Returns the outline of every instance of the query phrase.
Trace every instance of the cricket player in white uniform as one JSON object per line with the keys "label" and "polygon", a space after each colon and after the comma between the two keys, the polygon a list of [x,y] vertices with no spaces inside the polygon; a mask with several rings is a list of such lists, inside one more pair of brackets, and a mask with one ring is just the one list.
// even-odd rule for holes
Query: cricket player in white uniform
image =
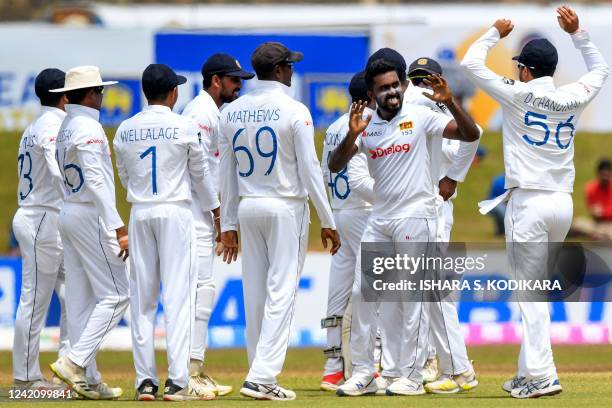
{"label": "cricket player in white uniform", "polygon": [[52,384],[43,377],[39,364],[40,334],[44,324],[54,289],[61,305],[59,356],[65,355],[68,350],[68,339],[64,297],[63,253],[58,227],[59,212],[63,203],[63,181],[55,157],[55,143],[62,121],[66,115],[64,111],[65,95],[60,93],[49,93],[50,89],[64,87],[65,73],[59,69],[49,68],[39,73],[35,80],[35,91],[41,103],[41,113],[25,130],[20,141],[17,165],[19,180],[17,198],[19,208],[14,217],[13,229],[21,250],[22,260],[22,283],[19,303],[15,319],[13,347],[13,375],[15,389],[58,389],[57,385]]}
{"label": "cricket player in white uniform", "polygon": [[240,227],[243,254],[242,271],[246,318],[246,338],[250,370],[240,391],[242,395],[258,399],[287,400],[295,399],[295,392],[279,387],[277,380],[285,360],[300,276],[307,248],[309,214],[307,198],[311,199],[321,220],[321,236],[324,247],[331,240],[331,253],[336,253],[340,245],[330,207],[326,199],[322,175],[314,144],[314,130],[311,116],[307,108],[289,95],[294,63],[302,60],[303,55],[275,42],[266,42],[253,52],[252,63],[258,78],[257,88],[224,108],[221,127],[220,146],[221,164],[222,242],[224,246],[224,261],[235,259],[237,248],[237,232]]}
{"label": "cricket player in white uniform", "polygon": [[[413,242],[434,242],[436,238],[438,165],[433,159],[441,149],[443,137],[469,141],[477,140],[480,132],[473,121],[456,103],[449,88],[441,77],[430,77],[427,82],[435,91],[429,98],[447,105],[455,120],[424,107],[403,104],[403,87],[394,64],[379,58],[367,65],[366,76],[370,97],[377,101],[377,110],[372,116],[362,117],[366,102],[352,105],[348,134],[330,156],[329,167],[332,172],[342,169],[354,155],[360,152],[368,152],[368,166],[374,181],[374,206],[361,242],[386,242],[390,243]],[[392,333],[388,331],[383,332],[383,340],[402,343],[399,361],[400,377],[385,388],[388,395],[424,395],[421,371],[427,357],[428,314],[426,302],[413,301],[409,302],[380,302],[380,319],[393,319],[398,330]],[[378,389],[375,379],[374,352],[376,313],[377,302],[365,302],[356,278],[353,294],[353,315],[360,320],[359,330],[351,330],[351,353],[353,361],[353,376],[338,389],[336,394],[355,396],[377,393]],[[357,279],[361,274],[361,253],[357,263]],[[388,323],[382,323],[380,327],[389,327]]]}
{"label": "cricket player in white uniform", "polygon": [[[218,141],[219,137],[220,109],[223,104],[230,103],[238,98],[243,79],[252,79],[254,74],[243,70],[237,60],[229,54],[217,53],[209,57],[202,66],[203,90],[184,108],[183,115],[191,118],[196,121],[200,132],[208,167],[215,190],[218,194],[219,178],[219,160]],[[190,376],[219,396],[228,395],[232,390],[231,386],[219,384],[204,372],[204,363],[209,321],[213,309],[215,297],[215,286],[213,277],[214,243],[220,239],[220,214],[203,210],[199,200],[192,200],[192,207],[197,240],[198,272],[195,300],[195,319],[192,329],[190,364]],[[221,250],[219,242],[217,250]],[[192,196],[196,192],[192,189]]]}
{"label": "cricket player in white uniform", "polygon": [[[371,212],[372,204],[374,200],[373,191],[374,180],[369,175],[366,155],[362,153],[355,155],[350,161],[347,166],[337,173],[330,172],[327,163],[332,152],[345,136],[348,130],[349,112],[339,118],[327,129],[323,143],[323,156],[321,164],[324,180],[329,188],[328,193],[334,218],[342,244],[337,254],[332,257],[329,276],[327,315],[322,321],[322,328],[327,329],[327,348],[323,351],[327,358],[320,387],[322,390],[335,391],[342,381],[349,377],[350,361],[347,355],[350,350],[350,344],[343,343],[343,333],[350,333],[350,325],[360,324],[346,313],[353,286],[357,256],[362,235]],[[349,85],[349,92],[353,102],[368,101],[370,110],[375,109],[375,103],[368,98],[364,71],[353,75]]]}
{"label": "cricket player in white uniform", "polygon": [[[155,360],[155,319],[161,283],[167,346],[168,374],[163,396],[164,400],[174,401],[215,398],[214,392],[190,379],[189,370],[190,343],[195,301],[195,283],[197,275],[197,257],[193,214],[191,210],[191,199],[198,199],[203,212],[219,208],[219,202],[208,171],[197,125],[192,119],[171,112],[178,98],[178,85],[185,83],[187,78],[175,74],[174,70],[163,64],[151,64],[142,73],[142,86],[149,105],[139,113],[121,123],[113,142],[119,178],[127,191],[127,200],[132,203],[129,230],[131,241],[130,304],[131,316],[132,343],[136,375],[137,399],[142,400],[154,400],[159,386]],[[192,198],[192,188],[197,194]]]}
{"label": "cricket player in white uniform", "polygon": [[98,121],[103,95],[103,87],[117,82],[102,81],[98,67],[82,66],[71,69],[66,76],[65,86],[50,92],[66,93],[69,104],[65,105],[67,115],[60,128],[56,143],[57,159],[64,182],[65,202],[59,216],[59,226],[64,252],[64,261],[66,280],[66,301],[70,351],[51,365],[51,370],[78,394],[87,399],[107,399],[119,397],[123,391],[119,388],[111,388],[100,381],[98,372],[93,379],[89,374],[85,377],[85,368],[95,367],[95,357],[106,334],[118,324],[128,305],[128,286],[125,259],[128,247],[127,231],[115,207],[115,189],[109,144],[103,129]]}
{"label": "cricket player in white uniform", "polygon": [[[501,104],[503,121],[502,128],[505,171],[507,193],[489,202],[482,203],[481,212],[485,213],[504,200],[509,199],[505,219],[506,239],[510,266],[522,275],[545,270],[547,255],[537,257],[513,257],[513,242],[564,242],[571,223],[573,210],[571,194],[575,177],[573,140],[580,115],[601,89],[609,74],[609,68],[599,50],[591,41],[587,32],[580,29],[577,14],[567,6],[556,9],[561,28],[569,34],[575,46],[582,54],[588,71],[575,82],[558,87],[552,81],[558,59],[556,48],[545,39],[535,39],[526,44],[517,58],[520,81],[503,78],[486,67],[485,60],[489,49],[513,30],[510,20],[499,20],[469,48],[461,64],[471,80]],[[543,302],[519,302],[523,331],[523,340],[519,356],[517,375],[502,386],[515,398],[525,398],[556,394],[562,391],[553,359],[549,333],[550,321],[548,304]]]}
{"label": "cricket player in white uniform", "polygon": [[[434,352],[433,359],[437,353],[440,363],[439,367],[441,374],[440,378],[426,379],[424,374],[426,392],[445,394],[471,390],[479,385],[469,358],[459,323],[456,303],[442,299],[430,305],[430,342]],[[461,142],[457,140],[444,139],[441,152],[439,182],[439,210],[437,236],[436,242],[449,243],[453,222],[453,200],[457,195],[457,182],[463,182],[474,158],[479,142]],[[423,57],[411,62],[408,72],[409,84],[404,96],[404,103],[426,106],[437,112],[452,116],[444,104],[437,103],[424,96],[423,92],[433,92],[425,84],[424,80],[430,75],[443,75],[442,68],[434,59]]]}

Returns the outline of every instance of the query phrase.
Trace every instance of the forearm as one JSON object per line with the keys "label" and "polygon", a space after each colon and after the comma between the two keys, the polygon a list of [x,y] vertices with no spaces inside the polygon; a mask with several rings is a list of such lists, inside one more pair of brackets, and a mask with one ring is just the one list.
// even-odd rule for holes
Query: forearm
{"label": "forearm", "polygon": [[474,142],[460,142],[458,149],[452,160],[452,164],[444,176],[448,177],[453,180],[460,182],[464,181],[468,171],[473,161],[479,145],[479,140]]}
{"label": "forearm", "polygon": [[342,170],[348,164],[351,159],[355,154],[357,150],[357,146],[355,144],[358,135],[353,135],[349,130],[346,136],[340,143],[332,152],[330,158],[328,167],[330,171],[336,173]]}
{"label": "forearm", "polygon": [[466,142],[473,142],[479,139],[480,135],[480,130],[470,115],[461,108],[454,98],[451,98],[451,101],[445,104],[457,124],[458,137],[456,139]]}
{"label": "forearm", "polygon": [[576,48],[581,51],[586,67],[589,72],[581,78],[581,82],[586,82],[591,86],[597,88],[601,88],[603,85],[609,74],[610,69],[599,49],[594,44],[590,39],[589,33],[583,30],[580,30],[570,36]]}
{"label": "forearm", "polygon": [[220,144],[220,174],[225,175],[220,180],[221,212],[221,231],[238,231],[238,220],[239,192],[237,174],[236,162],[230,147],[225,139],[221,139]]}

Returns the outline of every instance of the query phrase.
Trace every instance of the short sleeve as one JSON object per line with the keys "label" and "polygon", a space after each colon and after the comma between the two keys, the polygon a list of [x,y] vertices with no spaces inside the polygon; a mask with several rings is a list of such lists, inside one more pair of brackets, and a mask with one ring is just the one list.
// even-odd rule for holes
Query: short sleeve
{"label": "short sleeve", "polygon": [[423,125],[426,134],[431,137],[442,137],[445,129],[448,124],[453,118],[428,108],[423,109],[424,115],[423,113],[424,121]]}

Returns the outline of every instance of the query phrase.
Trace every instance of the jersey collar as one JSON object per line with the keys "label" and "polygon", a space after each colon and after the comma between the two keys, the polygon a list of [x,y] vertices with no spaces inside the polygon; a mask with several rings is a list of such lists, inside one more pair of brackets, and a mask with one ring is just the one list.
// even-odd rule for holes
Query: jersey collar
{"label": "jersey collar", "polygon": [[60,109],[55,107],[45,106],[41,106],[41,115],[47,113],[49,113],[61,119],[62,119],[66,116],[66,112]]}
{"label": "jersey collar", "polygon": [[216,103],[212,97],[208,92],[203,89],[201,90],[200,91],[199,96],[203,98],[205,102],[213,111],[219,118],[221,115],[220,111]]}
{"label": "jersey collar", "polygon": [[256,90],[263,90],[280,91],[284,93],[289,96],[292,96],[291,88],[277,81],[261,80],[257,80]]}
{"label": "jersey collar", "polygon": [[533,88],[551,91],[556,90],[553,78],[550,76],[545,76],[543,77],[536,78],[528,82],[528,85]]}
{"label": "jersey collar", "polygon": [[389,124],[393,123],[397,121],[403,116],[406,109],[406,104],[402,103],[402,107],[400,111],[396,116],[389,121],[386,120],[380,117],[377,109],[373,111],[372,116],[371,123],[378,124]]}
{"label": "jersey collar", "polygon": [[160,112],[167,113],[171,112],[171,109],[169,107],[162,105],[148,105],[143,108],[143,112],[145,111]]}
{"label": "jersey collar", "polygon": [[66,104],[65,107],[67,114],[74,116],[85,116],[93,119],[99,122],[99,118],[100,112],[97,110],[83,105],[75,104]]}

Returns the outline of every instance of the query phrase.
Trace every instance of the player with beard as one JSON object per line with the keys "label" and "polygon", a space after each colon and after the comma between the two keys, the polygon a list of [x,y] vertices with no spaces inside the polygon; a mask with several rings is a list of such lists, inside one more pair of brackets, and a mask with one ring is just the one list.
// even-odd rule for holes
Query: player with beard
{"label": "player with beard", "polygon": [[[333,172],[340,171],[358,152],[368,152],[368,167],[375,182],[373,214],[369,219],[361,243],[371,243],[434,242],[436,238],[437,204],[437,180],[439,164],[434,159],[439,157],[443,138],[457,139],[470,142],[478,139],[480,132],[473,120],[456,103],[444,79],[436,75],[426,79],[434,92],[429,97],[434,101],[444,103],[453,115],[453,119],[421,106],[403,104],[403,88],[395,66],[384,60],[375,60],[365,69],[369,96],[378,103],[375,114],[362,117],[366,102],[352,104],[348,134],[330,156],[329,169]],[[380,317],[393,318],[400,330],[383,334],[388,340],[402,343],[399,359],[400,377],[386,388],[387,395],[424,395],[421,370],[427,358],[427,343],[428,321],[427,304],[421,301],[404,302],[380,302]],[[353,314],[360,319],[359,329],[351,332],[351,350],[353,361],[353,376],[338,389],[336,394],[356,396],[376,393],[374,350],[376,331],[376,302],[366,302],[357,283],[353,295]],[[361,277],[361,253],[359,253],[356,276]],[[358,137],[365,132],[365,137]]]}
{"label": "player with beard", "polygon": [[[219,193],[219,153],[218,149],[219,127],[221,114],[219,110],[223,104],[236,100],[242,87],[242,79],[251,80],[255,74],[243,70],[237,59],[226,53],[218,53],[209,57],[202,66],[203,90],[184,108],[183,115],[194,119],[198,125],[207,162],[215,190]],[[198,258],[198,274],[196,290],[195,320],[192,326],[192,335],[190,359],[190,380],[220,396],[228,395],[233,387],[219,384],[204,372],[203,364],[205,353],[208,325],[214,304],[215,290],[213,275],[213,265],[214,257],[213,250],[214,242],[217,242],[217,255],[223,249],[219,241],[220,227],[220,215],[218,211],[209,212],[203,210],[198,200],[192,200],[192,207],[195,223]]]}

